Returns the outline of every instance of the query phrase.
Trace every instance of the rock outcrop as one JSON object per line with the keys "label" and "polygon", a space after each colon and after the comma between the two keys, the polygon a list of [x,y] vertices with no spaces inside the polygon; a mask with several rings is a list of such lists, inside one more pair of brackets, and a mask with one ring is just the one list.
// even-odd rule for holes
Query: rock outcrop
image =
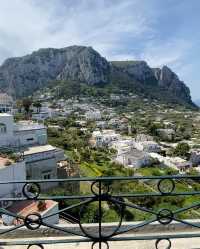
{"label": "rock outcrop", "polygon": [[49,48],[45,49],[41,49],[29,55],[23,57],[7,59],[0,68],[0,89],[4,90],[10,94],[19,97],[31,94],[33,91],[45,86],[48,82],[56,79],[63,80],[75,80],[89,84],[96,84],[108,82],[110,64],[94,50],[90,47],[74,46],[63,48],[64,49],[55,49]]}
{"label": "rock outcrop", "polygon": [[161,69],[157,68],[153,69],[154,73],[155,76],[158,82],[158,86],[162,89],[171,94],[175,97],[182,99],[186,102],[190,103],[191,101],[190,91],[188,87],[184,84],[172,70],[166,66],[163,66]]}
{"label": "rock outcrop", "polygon": [[152,82],[150,83],[155,83],[156,81],[156,79],[153,71],[152,70],[145,61],[113,61],[112,64],[114,66],[125,73],[126,73],[130,76],[143,83]]}
{"label": "rock outcrop", "polygon": [[169,101],[174,100],[180,103],[192,104],[189,88],[181,81],[179,79],[177,75],[166,66],[160,69],[158,68],[150,68],[145,61],[119,61],[109,62],[91,47],[79,46],[71,46],[66,48],[56,49],[52,48],[40,49],[32,54],[21,57],[7,59],[0,67],[0,90],[8,93],[17,98],[31,95],[34,91],[46,86],[50,82],[58,80],[78,82],[90,85],[108,84],[117,82],[118,87],[127,85],[133,88],[130,90],[139,89],[141,92],[148,88],[147,94],[155,96],[154,91],[159,92],[159,96],[165,98],[169,97]]}

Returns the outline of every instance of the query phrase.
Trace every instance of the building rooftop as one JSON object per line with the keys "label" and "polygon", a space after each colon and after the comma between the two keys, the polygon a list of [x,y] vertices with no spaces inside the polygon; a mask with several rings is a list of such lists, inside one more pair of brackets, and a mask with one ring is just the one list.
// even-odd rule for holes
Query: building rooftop
{"label": "building rooftop", "polygon": [[142,151],[140,151],[134,148],[129,148],[131,149],[127,151],[123,151],[118,154],[121,155],[126,155],[132,158],[139,159],[143,158],[148,155],[146,154],[148,153],[146,153]]}
{"label": "building rooftop", "polygon": [[31,121],[19,121],[19,122],[15,124],[15,131],[31,130],[43,129],[47,128],[42,124],[35,123]]}
{"label": "building rooftop", "polygon": [[121,135],[119,134],[118,134],[114,131],[116,130],[108,129],[106,130],[102,130],[102,134],[105,135]]}
{"label": "building rooftop", "polygon": [[56,148],[50,145],[40,145],[42,146],[37,146],[26,148],[28,149],[24,151],[24,156],[27,156],[33,154],[41,153],[45,152],[54,151]]}
{"label": "building rooftop", "polygon": [[101,136],[102,135],[100,131],[93,131],[92,135],[95,137],[97,136]]}
{"label": "building rooftop", "polygon": [[13,115],[6,113],[0,113],[0,117],[9,117],[13,116]]}
{"label": "building rooftop", "polygon": [[[28,200],[27,201],[23,201],[15,203],[10,207],[9,206],[8,211],[21,215],[24,217],[25,217],[31,213],[33,213],[37,212],[41,213],[41,212],[38,208],[38,201]],[[43,213],[49,209],[57,205],[57,202],[56,202],[52,200],[45,200],[46,208],[42,213]]]}

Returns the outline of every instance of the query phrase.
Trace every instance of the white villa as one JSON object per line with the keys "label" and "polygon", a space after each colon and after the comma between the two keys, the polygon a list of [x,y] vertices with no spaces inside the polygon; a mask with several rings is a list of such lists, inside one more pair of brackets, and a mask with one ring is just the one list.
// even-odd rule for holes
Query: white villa
{"label": "white villa", "polygon": [[128,152],[132,149],[134,148],[134,140],[132,139],[125,138],[117,141],[113,141],[111,147],[118,151],[120,155],[122,153]]}
{"label": "white villa", "polygon": [[130,138],[129,140],[128,138],[126,139],[117,141],[112,143],[112,148],[114,148],[117,152],[117,154],[114,160],[115,161],[126,166],[134,168],[139,168],[145,166],[147,166],[151,164],[150,156],[145,152],[141,150],[136,149],[134,140]]}
{"label": "white villa", "polygon": [[135,142],[140,142],[153,141],[153,137],[149,135],[145,134],[137,134],[135,138]]}
{"label": "white villa", "polygon": [[[25,217],[31,212],[29,211],[40,213],[41,216],[50,215],[58,212],[58,203],[54,201],[50,200],[45,200],[45,210],[38,210],[38,202],[32,200],[28,200],[19,202],[7,201],[2,200],[0,203],[0,208],[4,208],[11,212],[17,213],[17,214]],[[16,162],[16,163],[9,159],[4,157],[0,157],[0,182],[4,182],[6,180],[7,182],[18,181],[22,182],[26,180],[26,174],[25,161]],[[18,198],[23,197],[22,189],[24,184],[20,183],[5,183],[7,184],[0,183],[0,198]],[[19,221],[15,217],[3,214],[1,216],[1,221],[5,225],[20,225]],[[49,217],[46,221],[50,224],[54,224],[59,223],[59,216],[60,215],[56,214]]]}
{"label": "white villa", "polygon": [[13,104],[13,100],[12,97],[5,93],[0,93],[0,113],[11,113],[12,111]]}
{"label": "white villa", "polygon": [[132,149],[122,152],[118,151],[117,155],[114,161],[115,161],[126,166],[133,168],[139,168],[141,167],[148,166],[151,164],[151,160],[150,156],[146,153],[142,151],[140,151],[136,149],[132,148]]}
{"label": "white villa", "polygon": [[94,110],[90,110],[85,113],[85,116],[86,120],[95,120],[93,121],[97,120],[100,120],[101,118],[101,114],[100,110],[96,110],[98,109]]}
{"label": "white villa", "polygon": [[121,138],[121,135],[114,132],[116,131],[113,130],[104,130],[100,131],[94,131],[92,134],[92,139],[94,142],[94,146],[98,147],[102,147],[111,145],[112,142],[117,141]]}
{"label": "white villa", "polygon": [[159,153],[161,150],[161,148],[159,144],[153,141],[145,141],[143,142],[135,142],[135,147],[136,149],[150,153],[152,152]]}
{"label": "white villa", "polygon": [[149,153],[149,154],[152,158],[156,159],[162,164],[165,166],[170,167],[174,169],[179,171],[179,173],[182,173],[192,167],[192,163],[187,161],[188,160],[183,159],[179,157],[165,157],[157,153]]}
{"label": "white villa", "polygon": [[195,149],[197,150],[192,150],[191,152],[190,161],[195,165],[200,165],[200,149]]}
{"label": "white villa", "polygon": [[[22,182],[26,180],[26,170],[25,161],[22,161],[14,163],[9,159],[4,157],[0,157],[0,183],[0,198],[19,198],[23,197],[22,191],[24,184],[22,183],[8,183],[4,184],[5,179],[7,182],[20,181]],[[53,224],[59,223],[59,215],[57,214],[53,215],[53,214],[58,212],[58,203],[54,201],[50,200],[45,200],[45,206],[44,210],[38,210],[38,202],[32,200],[28,200],[19,202],[8,201],[3,199],[0,203],[0,208],[4,208],[9,211],[16,213],[25,217],[31,212],[29,211],[40,213],[40,216],[51,215],[47,220],[48,223]],[[1,222],[5,225],[19,225],[21,221],[12,216],[1,214]]]}
{"label": "white villa", "polygon": [[5,113],[1,113],[0,116],[0,147],[20,147],[34,145],[42,145],[47,143],[47,131],[46,127],[42,124],[35,123],[31,121],[21,121],[17,123],[14,122],[13,115]]}
{"label": "white villa", "polygon": [[[19,202],[7,201],[2,200],[0,203],[0,208],[4,208],[11,212],[14,212],[25,217],[27,215],[31,212],[29,211],[40,213],[41,216],[54,214],[58,212],[58,203],[54,201],[50,200],[45,201],[45,210],[38,210],[38,202],[32,200],[28,200]],[[18,181],[22,182],[26,180],[26,170],[25,161],[16,162],[16,163],[9,159],[4,157],[0,157],[0,182],[4,182],[6,180],[7,182]],[[22,189],[24,184],[20,183],[5,183],[7,184],[0,183],[0,198],[18,198],[23,197]],[[15,217],[2,214],[1,217],[4,225],[19,225],[18,221]],[[56,214],[51,216],[45,221],[51,224],[59,223],[59,216],[60,215]]]}
{"label": "white villa", "polygon": [[[48,179],[57,178],[57,163],[65,159],[63,150],[52,146],[50,145],[41,145],[43,146],[38,146],[30,147],[25,150],[23,154],[23,157],[26,163],[26,169],[27,179]],[[57,183],[43,183],[42,186],[43,189],[47,189],[55,185],[57,185]]]}
{"label": "white villa", "polygon": [[[9,159],[4,157],[0,157],[0,181],[8,181],[6,182],[13,181],[25,181],[26,179],[26,173],[25,162],[23,161],[17,162],[15,163]],[[22,188],[23,184],[15,183],[11,183],[7,184],[0,184],[0,197],[3,198],[18,197],[16,198],[22,197]],[[0,201],[0,207],[4,207],[5,208],[11,204],[10,202],[6,201]]]}
{"label": "white villa", "polygon": [[42,111],[38,113],[33,113],[32,115],[32,119],[35,120],[42,121],[46,119],[51,117],[51,113],[50,112],[46,112]]}
{"label": "white villa", "polygon": [[172,141],[175,135],[175,131],[172,129],[157,129],[157,132],[160,137],[165,140]]}
{"label": "white villa", "polygon": [[[15,124],[13,120],[13,116],[9,114],[0,114],[0,147],[4,148],[14,148],[23,152],[23,158],[25,162],[25,170],[27,179],[48,179],[57,178],[57,163],[65,159],[64,152],[63,150],[52,146],[47,144],[47,131],[46,127],[42,124],[34,123],[31,121],[22,121]],[[43,189],[50,188],[56,184],[52,184],[46,183],[41,185]]]}
{"label": "white villa", "polygon": [[[115,155],[114,161],[129,167],[137,168],[145,166],[148,166],[152,164],[152,159],[149,154],[151,152],[160,152],[160,147],[156,142],[150,141],[136,142],[136,139],[129,137],[122,136],[114,131],[115,130],[105,130],[99,131],[99,130],[93,132],[91,140],[91,144],[92,144],[97,147],[102,147],[107,146],[116,150],[117,152],[116,157]],[[141,141],[141,138],[137,140]]]}
{"label": "white villa", "polygon": [[42,105],[40,109],[39,107],[39,111],[38,113],[38,109],[34,107],[32,107],[33,111],[32,118],[34,120],[42,121],[48,118],[49,118],[53,117],[54,113],[54,109],[53,109],[49,107],[50,103],[46,102],[42,103]]}

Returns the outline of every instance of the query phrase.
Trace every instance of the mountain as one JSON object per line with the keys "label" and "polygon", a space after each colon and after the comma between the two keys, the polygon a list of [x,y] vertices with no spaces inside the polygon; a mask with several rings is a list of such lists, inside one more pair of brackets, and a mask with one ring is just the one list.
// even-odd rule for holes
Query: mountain
{"label": "mountain", "polygon": [[7,59],[0,67],[0,90],[5,91],[17,98],[23,97],[31,94],[35,91],[44,87],[53,82],[56,85],[58,81],[67,82],[71,81],[93,87],[106,86],[110,86],[116,89],[123,89],[138,93],[139,94],[175,103],[184,104],[194,106],[191,99],[189,89],[178,77],[171,69],[166,66],[160,69],[158,68],[150,68],[145,61],[108,61],[92,48],[83,46],[71,46],[66,48],[56,49],[52,48],[40,49],[32,54],[21,57],[11,58]]}
{"label": "mountain", "polygon": [[7,59],[0,68],[0,89],[5,90],[11,94],[20,97],[31,94],[34,91],[45,86],[49,82],[56,79],[62,80],[69,79],[75,80],[92,84],[104,83],[108,82],[109,63],[96,52],[96,51],[89,47],[76,46],[73,46],[61,49],[52,49],[54,48],[41,49],[29,55],[21,57]]}
{"label": "mountain", "polygon": [[187,102],[190,102],[191,100],[190,91],[188,87],[183,83],[185,82],[180,81],[178,77],[175,73],[171,71],[171,69],[166,66],[163,66],[162,69],[156,68],[153,69],[154,73],[155,76],[158,82],[159,87],[164,90],[168,92],[173,94],[174,96],[178,98],[183,99]]}

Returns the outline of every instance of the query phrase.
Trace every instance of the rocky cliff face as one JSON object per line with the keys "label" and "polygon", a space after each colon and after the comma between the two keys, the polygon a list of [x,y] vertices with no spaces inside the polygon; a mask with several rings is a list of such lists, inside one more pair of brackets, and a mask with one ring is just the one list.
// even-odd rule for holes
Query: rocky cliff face
{"label": "rocky cliff face", "polygon": [[158,86],[162,89],[171,94],[175,97],[182,99],[189,103],[190,102],[191,102],[190,90],[189,89],[178,77],[171,69],[166,66],[163,66],[161,69],[157,68],[152,69],[156,78],[158,82]]}
{"label": "rocky cliff face", "polygon": [[189,89],[183,82],[179,80],[178,76],[167,67],[165,66],[161,69],[150,68],[145,61],[121,61],[109,62],[93,49],[91,47],[77,46],[72,46],[67,48],[57,49],[49,48],[45,49],[41,49],[29,55],[21,57],[7,59],[0,68],[0,90],[7,92],[15,97],[21,97],[29,95],[34,91],[46,86],[50,82],[56,80],[72,80],[80,83],[84,83],[90,85],[109,84],[111,80],[118,81],[118,84],[124,85],[128,84],[133,87],[138,87],[142,89],[146,88],[150,89],[149,93],[151,96],[151,86],[155,91],[155,87],[164,97],[168,96],[181,101],[180,102],[192,104]]}
{"label": "rocky cliff face", "polygon": [[96,84],[108,82],[110,64],[94,50],[90,47],[74,46],[63,48],[64,49],[41,49],[29,55],[19,58],[13,58],[6,60],[0,68],[0,89],[4,90],[13,95],[19,97],[30,94],[41,87],[45,86],[48,82],[56,79],[63,80],[71,79],[90,84]]}
{"label": "rocky cliff face", "polygon": [[78,81],[87,83],[92,85],[102,83],[107,83],[109,74],[110,66],[106,59],[102,58],[96,51],[89,47],[90,48],[85,48],[79,51],[79,53],[74,54],[66,59],[65,65],[61,72],[57,77],[57,79],[65,80],[67,79],[78,80]]}
{"label": "rocky cliff face", "polygon": [[112,62],[111,62],[113,66],[127,74],[131,77],[132,77],[136,80],[141,81],[139,82],[145,83],[149,82],[154,83],[156,82],[156,79],[153,71],[152,70],[145,61],[114,61]]}

